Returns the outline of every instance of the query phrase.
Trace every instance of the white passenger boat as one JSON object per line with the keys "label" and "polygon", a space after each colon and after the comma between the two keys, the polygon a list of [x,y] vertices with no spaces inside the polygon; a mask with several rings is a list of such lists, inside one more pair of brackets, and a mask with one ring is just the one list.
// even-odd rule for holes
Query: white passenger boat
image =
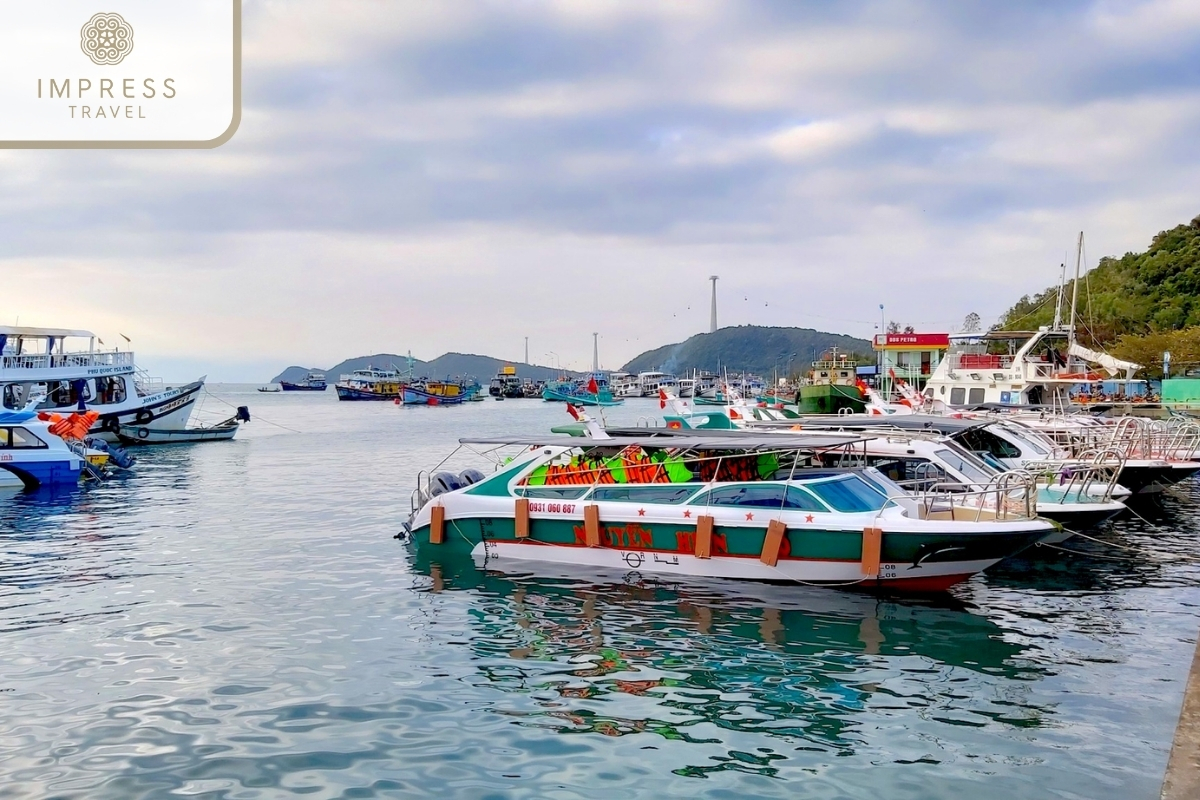
{"label": "white passenger boat", "polygon": [[196,399],[203,388],[205,378],[179,387],[163,387],[161,380],[149,378],[137,370],[133,352],[97,349],[98,338],[91,331],[44,328],[0,326],[0,406],[8,410],[22,409],[31,397],[41,394],[47,395],[37,409],[67,414],[83,405],[100,413],[91,433],[116,442],[116,433],[122,424],[152,425],[169,431],[186,427]]}
{"label": "white passenger boat", "polygon": [[557,436],[460,440],[464,450],[493,458],[498,471],[489,477],[476,470],[420,476],[406,531],[418,549],[506,560],[578,564],[600,569],[927,592],[943,590],[1058,531],[1053,523],[1036,517],[1028,485],[995,486],[984,492],[928,491],[910,495],[875,469],[808,468],[817,453],[856,445],[859,437],[704,436],[645,434],[591,439]]}

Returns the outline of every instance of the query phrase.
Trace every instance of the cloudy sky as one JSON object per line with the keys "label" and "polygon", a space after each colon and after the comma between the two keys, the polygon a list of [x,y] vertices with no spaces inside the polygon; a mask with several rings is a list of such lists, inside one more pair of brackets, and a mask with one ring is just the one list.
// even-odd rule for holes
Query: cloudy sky
{"label": "cloudy sky", "polygon": [[719,274],[720,324],[795,325],[870,337],[884,302],[887,317],[926,330],[949,330],[973,310],[990,322],[1020,295],[1049,285],[1081,229],[1089,260],[1143,248],[1154,233],[1200,215],[1200,6],[1193,0],[1074,2],[852,2],[648,0],[246,0],[244,11],[244,114],[233,141],[214,151],[0,151],[0,320],[130,335],[143,365],[168,378],[263,381],[288,364],[324,367],[351,356],[390,350],[428,359],[452,349],[520,359],[527,335],[533,361],[589,366],[592,331],[601,332],[601,364],[614,368],[641,351],[708,329],[708,275]]}

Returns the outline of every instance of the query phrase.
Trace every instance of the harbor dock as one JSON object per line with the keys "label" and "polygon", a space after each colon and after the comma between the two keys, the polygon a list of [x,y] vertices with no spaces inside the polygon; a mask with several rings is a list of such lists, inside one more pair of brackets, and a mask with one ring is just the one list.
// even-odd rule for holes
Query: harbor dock
{"label": "harbor dock", "polygon": [[1199,636],[1185,691],[1183,704],[1170,755],[1162,789],[1162,800],[1193,800],[1200,797],[1200,638]]}

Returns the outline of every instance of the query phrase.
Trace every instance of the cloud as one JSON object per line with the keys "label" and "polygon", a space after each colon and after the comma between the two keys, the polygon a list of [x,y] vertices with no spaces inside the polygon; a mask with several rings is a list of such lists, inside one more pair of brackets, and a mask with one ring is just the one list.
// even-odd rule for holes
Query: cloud
{"label": "cloud", "polygon": [[518,356],[525,335],[579,367],[590,363],[590,331],[601,331],[601,359],[615,367],[640,351],[707,329],[707,275],[720,274],[722,322],[808,325],[868,337],[880,302],[898,319],[944,329],[970,311],[994,318],[1018,296],[1049,285],[1079,229],[1086,230],[1091,257],[1143,248],[1153,234],[1200,213],[1200,162],[1192,147],[1200,128],[1200,26],[1190,3],[1014,3],[982,7],[946,2],[765,3],[497,2],[470,4],[256,0],[246,4],[243,126],[230,144],[208,152],[0,152],[0,270],[30,286],[71,286],[71,293],[24,291],[0,300],[0,319],[135,333],[140,358],[190,369],[207,362],[212,378],[264,380],[263,363],[325,365],[372,350],[412,351],[423,359],[454,349]]}

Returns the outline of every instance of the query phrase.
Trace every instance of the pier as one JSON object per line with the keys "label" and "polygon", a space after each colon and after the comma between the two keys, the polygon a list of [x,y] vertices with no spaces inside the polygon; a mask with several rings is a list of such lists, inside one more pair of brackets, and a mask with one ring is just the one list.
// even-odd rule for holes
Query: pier
{"label": "pier", "polygon": [[1198,640],[1185,691],[1183,705],[1168,763],[1162,791],[1162,800],[1193,800],[1200,797],[1200,640]]}

